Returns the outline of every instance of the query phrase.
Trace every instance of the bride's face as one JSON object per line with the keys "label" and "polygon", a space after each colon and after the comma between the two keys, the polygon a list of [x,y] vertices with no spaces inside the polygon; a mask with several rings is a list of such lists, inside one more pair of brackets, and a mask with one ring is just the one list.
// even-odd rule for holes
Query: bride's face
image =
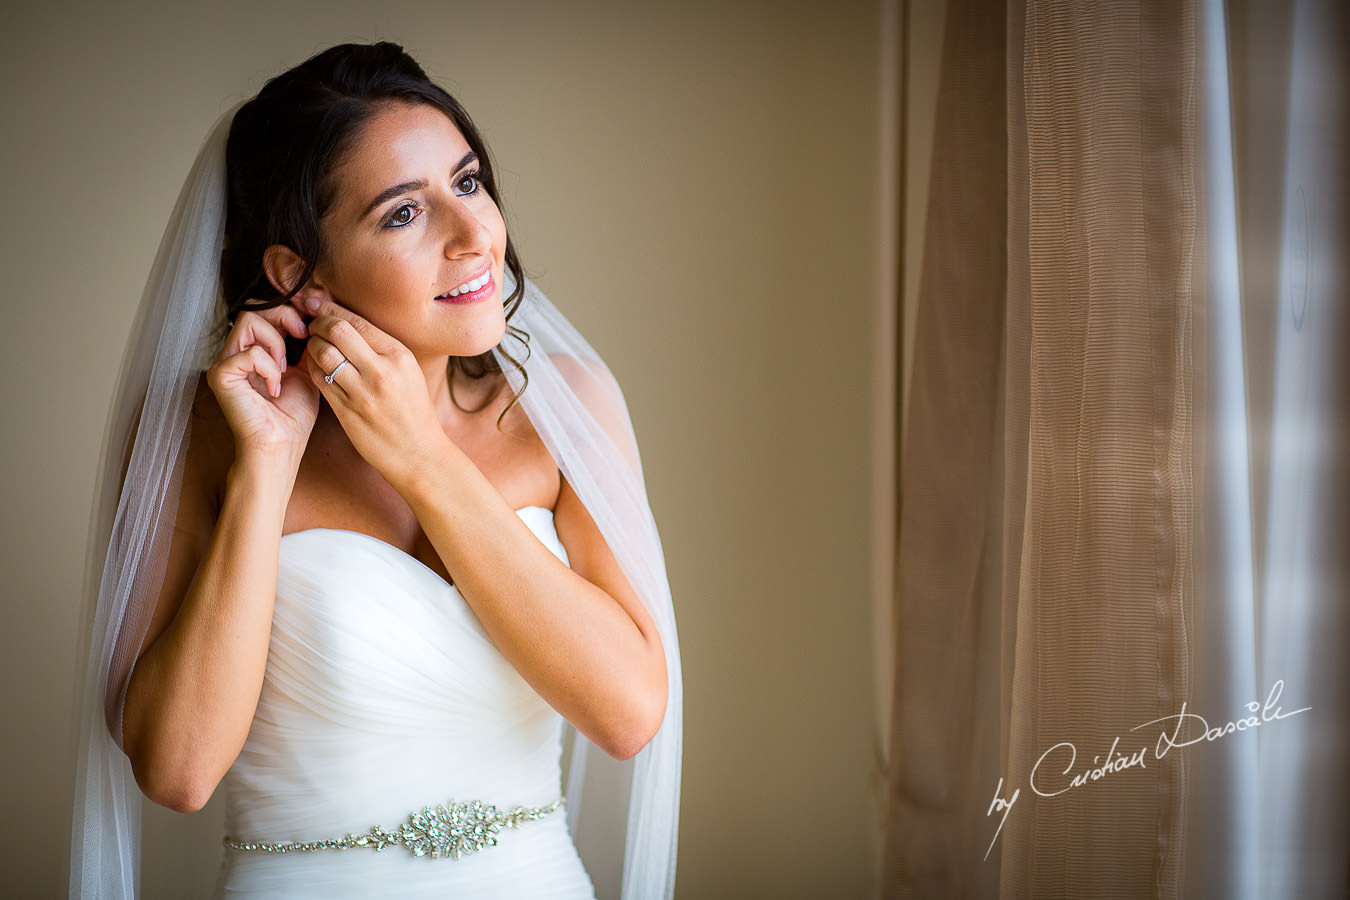
{"label": "bride's face", "polygon": [[501,289],[506,241],[505,223],[496,205],[477,178],[480,164],[457,127],[444,113],[428,105],[391,104],[366,123],[333,173],[334,200],[322,223],[328,246],[325,260],[316,267],[313,281],[341,304],[407,345],[418,357],[443,355],[470,356],[488,351],[500,341],[506,328]]}

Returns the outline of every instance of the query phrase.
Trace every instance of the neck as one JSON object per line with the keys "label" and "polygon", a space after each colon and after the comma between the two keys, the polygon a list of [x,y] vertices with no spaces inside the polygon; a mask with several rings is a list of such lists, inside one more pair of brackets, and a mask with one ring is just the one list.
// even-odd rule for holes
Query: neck
{"label": "neck", "polygon": [[419,358],[418,362],[423,371],[427,383],[428,395],[443,427],[451,428],[466,415],[473,416],[490,406],[492,394],[500,384],[494,379],[483,380],[465,376],[462,372],[456,377],[450,377],[451,357],[445,355],[426,359]]}
{"label": "neck", "polygon": [[434,407],[439,411],[450,405],[450,393],[448,371],[450,360],[449,355],[435,355],[427,357],[418,356],[417,360],[426,380],[428,395],[431,399]]}
{"label": "neck", "polygon": [[423,375],[427,382],[427,394],[431,401],[432,409],[436,409],[436,415],[442,425],[450,425],[450,419],[454,414],[455,406],[450,387],[450,356],[417,356],[417,366],[423,370]]}

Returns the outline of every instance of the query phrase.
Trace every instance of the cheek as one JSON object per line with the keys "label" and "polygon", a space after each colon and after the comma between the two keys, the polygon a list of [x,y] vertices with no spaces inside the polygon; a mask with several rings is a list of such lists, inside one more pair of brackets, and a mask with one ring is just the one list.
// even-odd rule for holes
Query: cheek
{"label": "cheek", "polygon": [[415,265],[416,253],[394,253],[387,251],[349,254],[342,267],[337,282],[347,293],[349,302],[373,307],[384,301],[389,301],[414,288],[414,282],[419,282],[418,290],[426,289],[428,277]]}
{"label": "cheek", "polygon": [[479,219],[480,223],[485,227],[491,236],[492,251],[495,258],[500,261],[504,256],[507,236],[504,220],[495,204],[491,204],[483,212]]}
{"label": "cheek", "polygon": [[343,265],[335,269],[327,287],[334,301],[387,333],[399,330],[400,316],[404,314],[407,298],[426,291],[416,291],[410,281],[407,270],[398,259],[385,254],[354,254],[349,252],[343,255]]}

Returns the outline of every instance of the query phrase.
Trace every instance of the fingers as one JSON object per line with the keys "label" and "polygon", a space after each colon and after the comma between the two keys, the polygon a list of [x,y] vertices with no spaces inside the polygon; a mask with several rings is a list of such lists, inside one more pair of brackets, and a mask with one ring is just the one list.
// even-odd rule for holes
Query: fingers
{"label": "fingers", "polygon": [[345,355],[333,344],[318,336],[312,336],[307,346],[306,358],[308,362],[311,379],[323,390],[327,390],[329,385],[343,386],[343,380],[356,376],[358,372],[355,362]]}
{"label": "fingers", "polygon": [[308,336],[308,331],[304,317],[296,306],[289,304],[285,304],[270,309],[259,311],[260,315],[275,327],[285,331],[293,337],[298,338],[304,338]]}
{"label": "fingers", "polygon": [[353,385],[353,379],[363,372],[374,373],[380,371],[380,348],[394,343],[392,339],[361,317],[333,302],[320,302],[314,319],[309,324],[310,339],[307,345],[311,377],[325,395],[331,395],[333,384],[347,392]]}
{"label": "fingers", "polygon": [[[218,356],[218,361],[242,352],[253,346],[261,346],[283,372],[286,366],[284,337],[277,328],[284,327],[287,332],[299,337],[304,337],[305,326],[297,311],[288,307],[289,315],[279,306],[276,310],[268,310],[260,312],[246,311],[238,315]],[[301,333],[296,334],[297,326]]]}
{"label": "fingers", "polygon": [[252,344],[241,351],[219,360],[210,370],[209,377],[213,388],[228,389],[249,380],[249,376],[254,375],[262,380],[268,393],[274,398],[280,397],[283,368],[261,344]]}
{"label": "fingers", "polygon": [[361,347],[368,347],[380,355],[393,349],[397,342],[367,320],[336,303],[311,299],[309,308],[313,311],[314,318],[309,324],[309,334],[322,336],[349,357],[359,354]]}

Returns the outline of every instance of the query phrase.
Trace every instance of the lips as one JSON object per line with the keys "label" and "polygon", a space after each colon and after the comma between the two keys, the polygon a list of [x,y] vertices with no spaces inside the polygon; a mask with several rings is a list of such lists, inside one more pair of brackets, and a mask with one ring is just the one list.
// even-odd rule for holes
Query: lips
{"label": "lips", "polygon": [[490,266],[480,274],[462,283],[448,292],[438,295],[435,299],[439,301],[460,304],[472,303],[487,297],[492,291],[494,286],[492,280]]}

